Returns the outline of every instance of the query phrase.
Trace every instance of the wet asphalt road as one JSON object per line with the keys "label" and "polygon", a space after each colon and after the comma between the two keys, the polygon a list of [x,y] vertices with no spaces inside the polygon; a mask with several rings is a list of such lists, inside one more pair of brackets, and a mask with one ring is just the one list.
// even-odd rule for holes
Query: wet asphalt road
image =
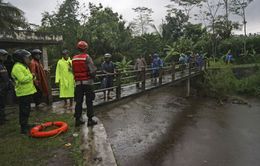
{"label": "wet asphalt road", "polygon": [[260,166],[260,100],[250,100],[251,107],[243,105],[226,104],[222,106],[217,105],[215,101],[203,98],[194,98],[186,99],[178,96],[184,93],[178,88],[169,88],[169,87],[150,92],[127,103],[103,112],[98,115],[105,127],[115,155],[118,165],[123,166],[202,166]]}

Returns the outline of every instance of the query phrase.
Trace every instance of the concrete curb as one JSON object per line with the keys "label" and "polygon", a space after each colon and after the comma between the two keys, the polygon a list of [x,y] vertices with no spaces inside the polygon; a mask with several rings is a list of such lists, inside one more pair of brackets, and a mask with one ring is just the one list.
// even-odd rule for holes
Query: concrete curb
{"label": "concrete curb", "polygon": [[99,124],[93,127],[87,127],[87,125],[83,126],[81,131],[82,135],[82,139],[83,145],[82,143],[81,149],[83,150],[84,158],[84,165],[87,166],[117,166],[116,160],[110,143],[108,140],[107,134],[105,130],[104,125],[99,121],[98,120]]}

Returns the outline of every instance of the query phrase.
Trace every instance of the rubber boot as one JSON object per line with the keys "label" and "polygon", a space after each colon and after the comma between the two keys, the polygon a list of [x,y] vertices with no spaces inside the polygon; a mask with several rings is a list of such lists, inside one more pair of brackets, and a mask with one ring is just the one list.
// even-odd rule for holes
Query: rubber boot
{"label": "rubber boot", "polygon": [[75,123],[75,127],[78,127],[85,124],[85,122],[81,120],[79,119],[81,118],[76,118]]}
{"label": "rubber boot", "polygon": [[87,123],[88,127],[92,126],[97,125],[97,121],[93,120],[94,119],[89,119],[88,121],[88,125]]}
{"label": "rubber boot", "polygon": [[26,134],[24,135],[28,134],[28,129],[26,125],[21,125],[21,134]]}

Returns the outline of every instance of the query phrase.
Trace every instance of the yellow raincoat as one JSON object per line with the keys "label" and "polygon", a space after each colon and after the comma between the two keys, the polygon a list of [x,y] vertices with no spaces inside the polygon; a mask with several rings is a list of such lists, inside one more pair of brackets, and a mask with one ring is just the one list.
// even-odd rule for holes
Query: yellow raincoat
{"label": "yellow raincoat", "polygon": [[66,60],[63,58],[59,60],[57,64],[56,71],[55,83],[58,84],[59,84],[60,92],[60,98],[73,98],[74,96],[74,91],[75,85],[74,78],[72,70],[72,62],[70,58],[69,58]]}

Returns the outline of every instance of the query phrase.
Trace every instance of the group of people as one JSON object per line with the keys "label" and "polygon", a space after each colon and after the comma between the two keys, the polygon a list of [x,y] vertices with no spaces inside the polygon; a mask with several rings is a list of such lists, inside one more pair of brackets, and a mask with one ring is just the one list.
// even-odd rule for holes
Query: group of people
{"label": "group of people", "polygon": [[48,96],[49,90],[46,75],[42,65],[40,62],[42,52],[38,49],[34,49],[31,53],[25,50],[16,50],[13,54],[13,59],[15,63],[11,70],[10,74],[9,74],[4,62],[6,61],[8,56],[8,52],[4,49],[0,49],[0,125],[4,124],[7,120],[5,114],[5,110],[6,98],[8,91],[12,89],[14,84],[15,93],[19,100],[19,121],[21,128],[21,133],[25,133],[27,129],[31,127],[28,123],[28,119],[30,114],[31,101],[33,100],[37,107],[41,103],[41,99],[43,95]]}
{"label": "group of people", "polygon": [[[46,77],[47,72],[44,68],[41,62],[42,56],[42,51],[39,49],[34,49],[30,52],[24,49],[16,50],[12,55],[14,63],[13,67],[8,71],[4,62],[6,61],[9,54],[6,50],[0,48],[0,125],[4,124],[6,120],[5,112],[6,96],[9,90],[13,88],[19,103],[19,122],[22,134],[27,134],[29,130],[33,126],[28,123],[31,110],[31,103],[35,102],[35,107],[39,107],[43,100],[42,99],[47,98],[51,91]],[[75,118],[75,126],[77,127],[85,123],[82,119],[82,107],[84,96],[86,100],[88,121],[87,125],[92,126],[98,124],[94,119],[93,100],[95,99],[95,95],[93,86],[96,75],[97,68],[94,64],[92,58],[87,54],[88,44],[84,40],[77,43],[78,54],[70,58],[68,49],[63,50],[61,59],[57,62],[55,78],[55,82],[59,89],[59,96],[64,102],[64,106],[72,108],[74,99],[76,103],[74,116]],[[101,81],[101,88],[104,89],[104,99],[111,99],[111,93],[113,85],[114,76],[116,73],[116,67],[111,59],[112,55],[107,52],[104,56],[104,61],[101,65],[101,70],[103,74]],[[152,81],[156,84],[159,71],[163,66],[163,62],[158,54],[154,54],[151,58],[152,76]],[[146,59],[141,55],[136,61],[134,68],[137,72],[137,82],[141,82],[144,76],[143,71],[147,66]],[[140,84],[137,83],[137,88],[140,88]]]}
{"label": "group of people", "polygon": [[[12,55],[14,62],[14,64],[9,75],[4,62],[7,61],[8,53],[5,49],[0,49],[0,124],[3,125],[7,120],[5,114],[6,93],[14,86],[15,93],[19,103],[19,121],[21,132],[21,134],[27,134],[29,130],[33,126],[28,123],[31,110],[31,102],[34,101],[37,107],[41,102],[42,96],[47,96],[50,91],[47,80],[46,73],[41,63],[42,53],[39,49],[35,49],[30,52],[24,49],[16,50]],[[82,111],[82,106],[85,95],[86,97],[87,111],[88,121],[87,125],[92,126],[98,123],[92,118],[94,117],[93,102],[95,96],[93,88],[93,84],[97,69],[93,62],[92,58],[87,54],[88,44],[84,41],[78,42],[77,47],[80,54],[73,56],[72,60],[68,55],[68,50],[64,50],[62,53],[62,58],[58,61],[56,69],[56,75],[55,82],[60,88],[60,97],[64,99],[66,105],[69,98],[71,107],[73,103],[73,98],[75,98],[76,103],[74,116],[75,118],[75,126],[78,127],[86,122],[81,119]]]}
{"label": "group of people", "polygon": [[203,67],[204,62],[204,58],[202,54],[198,53],[197,54],[191,53],[190,55],[182,54],[184,53],[180,54],[179,61],[179,62],[184,68],[187,64],[191,63],[196,67],[200,69]]}

